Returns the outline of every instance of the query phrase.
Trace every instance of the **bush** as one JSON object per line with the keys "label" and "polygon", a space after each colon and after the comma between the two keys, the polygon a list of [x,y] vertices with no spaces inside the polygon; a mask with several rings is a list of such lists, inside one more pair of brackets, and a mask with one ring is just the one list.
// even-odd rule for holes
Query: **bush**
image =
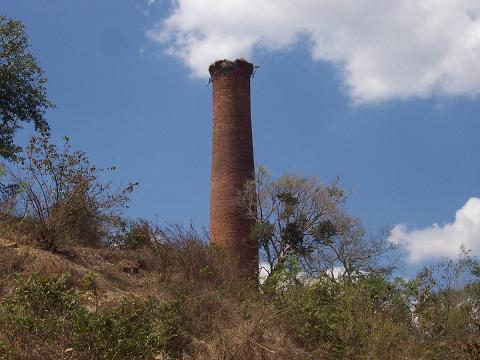
{"label": "bush", "polygon": [[179,317],[178,304],[158,304],[152,301],[143,303],[133,300],[125,300],[120,304],[110,308],[99,314],[92,314],[83,310],[74,325],[74,348],[81,349],[88,349],[88,355],[101,359],[143,359],[150,355],[160,351],[169,354],[175,354],[182,351],[183,341],[178,332]]}
{"label": "bush", "polygon": [[309,353],[312,359],[316,358],[337,359],[375,359],[408,357],[409,347],[404,345],[411,342],[412,331],[408,306],[398,294],[397,290],[392,284],[377,276],[366,276],[353,282],[345,280],[336,280],[325,275],[312,285],[297,284],[283,291],[283,296],[276,299],[277,306],[288,309],[283,320],[297,340]]}
{"label": "bush", "polygon": [[16,287],[13,292],[6,297],[3,302],[4,312],[4,318],[7,324],[14,328],[17,327],[45,337],[49,339],[57,337],[66,329],[60,324],[59,319],[72,320],[74,312],[79,308],[79,300],[77,292],[72,289],[69,283],[70,279],[69,275],[66,274],[58,277],[48,277],[36,275],[32,275],[27,277],[19,277]]}
{"label": "bush", "polygon": [[[16,211],[24,218],[30,218],[35,226],[33,235],[41,246],[48,250],[55,250],[59,243],[68,241],[85,245],[97,245],[112,238],[121,223],[121,211],[128,205],[129,195],[137,183],[133,183],[118,192],[111,192],[111,183],[103,183],[100,178],[104,170],[92,165],[83,151],[72,151],[67,137],[64,138],[63,148],[59,150],[56,145],[51,143],[49,136],[43,135],[38,137],[32,137],[29,145],[23,155],[17,162],[18,169],[7,168],[7,174],[11,183],[17,190]],[[106,170],[115,170],[115,168],[110,168]]]}
{"label": "bush", "polygon": [[152,233],[153,231],[148,221],[140,219],[136,221],[131,221],[127,224],[123,234],[121,243],[125,248],[130,249],[137,249],[151,244],[154,235]]}
{"label": "bush", "polygon": [[[57,349],[57,355],[68,349],[76,353],[76,358],[84,359],[143,359],[161,353],[171,356],[179,355],[188,348],[188,341],[181,331],[182,318],[181,311],[181,304],[177,302],[160,303],[153,300],[143,301],[132,299],[108,306],[97,312],[90,312],[81,303],[80,291],[75,289],[69,275],[65,274],[60,276],[44,276],[34,275],[18,278],[15,288],[3,299],[0,314],[0,360],[12,355],[15,349],[34,359],[35,348],[48,349]],[[82,280],[79,285],[90,290],[90,276]],[[49,356],[56,357],[52,352]]]}

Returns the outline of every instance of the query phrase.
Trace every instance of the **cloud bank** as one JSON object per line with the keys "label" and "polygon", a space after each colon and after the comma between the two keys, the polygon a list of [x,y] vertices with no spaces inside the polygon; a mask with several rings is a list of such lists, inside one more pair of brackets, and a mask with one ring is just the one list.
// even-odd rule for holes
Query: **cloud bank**
{"label": "cloud bank", "polygon": [[306,41],[313,60],[325,61],[335,65],[340,69],[346,90],[355,103],[371,103],[395,98],[426,97],[437,94],[445,96],[466,95],[479,95],[480,88],[480,0],[358,0],[354,1],[324,0],[172,0],[171,13],[148,32],[149,37],[165,46],[167,52],[180,58],[191,70],[195,77],[208,77],[207,66],[216,59],[244,57],[251,60],[257,49],[271,51],[284,50],[301,41]]}
{"label": "cloud bank", "polygon": [[473,255],[480,255],[480,198],[470,198],[461,209],[456,212],[455,220],[451,223],[441,226],[435,224],[424,229],[416,230],[409,230],[403,225],[398,225],[393,228],[388,240],[396,244],[404,246],[408,253],[408,261],[412,263],[419,263],[419,262],[440,257],[446,257],[453,258],[458,256],[461,245],[472,252]]}

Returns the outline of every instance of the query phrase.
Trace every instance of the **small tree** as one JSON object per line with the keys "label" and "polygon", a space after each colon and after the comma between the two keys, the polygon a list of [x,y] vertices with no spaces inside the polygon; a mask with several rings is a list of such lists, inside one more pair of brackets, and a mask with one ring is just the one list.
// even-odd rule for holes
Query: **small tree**
{"label": "small tree", "polygon": [[22,23],[18,20],[0,16],[0,156],[11,160],[22,149],[14,143],[14,135],[21,126],[21,122],[33,122],[37,131],[48,132],[48,124],[44,117],[45,111],[53,106],[46,96],[46,77],[36,58],[31,54],[29,40]]}
{"label": "small tree", "polygon": [[[274,181],[265,168],[260,166],[255,182],[248,183],[240,197],[240,205],[246,209],[248,216],[255,221],[252,234],[259,242],[262,257],[267,265],[267,271],[271,274],[280,268],[284,269],[286,264],[300,264],[304,275],[316,276],[329,272],[333,278],[337,271],[348,277],[379,269],[379,259],[392,248],[383,235],[378,238],[367,238],[359,220],[348,215],[343,207],[346,197],[345,191],[339,187],[338,180],[328,186],[323,186],[314,178],[309,179],[298,175],[285,175]],[[296,258],[292,263],[291,257]]]}
{"label": "small tree", "polygon": [[[60,151],[52,142],[46,134],[39,137],[32,137],[23,157],[18,158],[16,170],[7,167],[7,172],[14,185],[19,189],[16,210],[24,217],[28,217],[34,220],[37,240],[47,249],[54,250],[59,240],[69,240],[87,244],[97,244],[102,240],[107,240],[112,233],[113,227],[121,222],[121,210],[128,207],[129,195],[137,183],[132,183],[117,192],[111,192],[111,183],[103,183],[99,178],[104,171],[91,164],[84,152],[80,151],[72,151],[67,137],[64,138],[64,145]],[[114,171],[113,167],[106,170]]]}

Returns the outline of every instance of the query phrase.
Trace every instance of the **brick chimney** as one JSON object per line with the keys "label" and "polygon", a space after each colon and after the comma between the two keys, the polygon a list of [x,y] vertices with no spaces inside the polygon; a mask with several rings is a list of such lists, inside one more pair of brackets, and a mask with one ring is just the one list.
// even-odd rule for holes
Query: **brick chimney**
{"label": "brick chimney", "polygon": [[245,216],[245,212],[238,204],[239,193],[243,190],[245,183],[254,179],[254,163],[251,122],[250,99],[250,81],[253,70],[253,65],[245,60],[239,59],[234,61],[224,60],[217,61],[209,67],[213,89],[213,123],[210,228],[211,241],[224,251],[231,271],[242,276],[258,278],[258,244],[249,237],[253,221]]}

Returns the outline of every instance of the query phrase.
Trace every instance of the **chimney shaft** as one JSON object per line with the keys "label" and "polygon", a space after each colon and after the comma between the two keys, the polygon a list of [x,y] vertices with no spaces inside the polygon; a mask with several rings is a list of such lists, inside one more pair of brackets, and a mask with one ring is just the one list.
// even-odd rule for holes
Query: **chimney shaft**
{"label": "chimney shaft", "polygon": [[253,70],[253,65],[245,60],[220,60],[211,65],[209,69],[213,86],[213,126],[210,223],[210,235],[213,243],[224,251],[229,265],[234,273],[253,278],[257,278],[258,270],[258,244],[250,236],[253,221],[245,216],[245,211],[238,205],[238,196],[244,187],[245,183],[254,179],[254,166],[250,103],[250,80]]}

